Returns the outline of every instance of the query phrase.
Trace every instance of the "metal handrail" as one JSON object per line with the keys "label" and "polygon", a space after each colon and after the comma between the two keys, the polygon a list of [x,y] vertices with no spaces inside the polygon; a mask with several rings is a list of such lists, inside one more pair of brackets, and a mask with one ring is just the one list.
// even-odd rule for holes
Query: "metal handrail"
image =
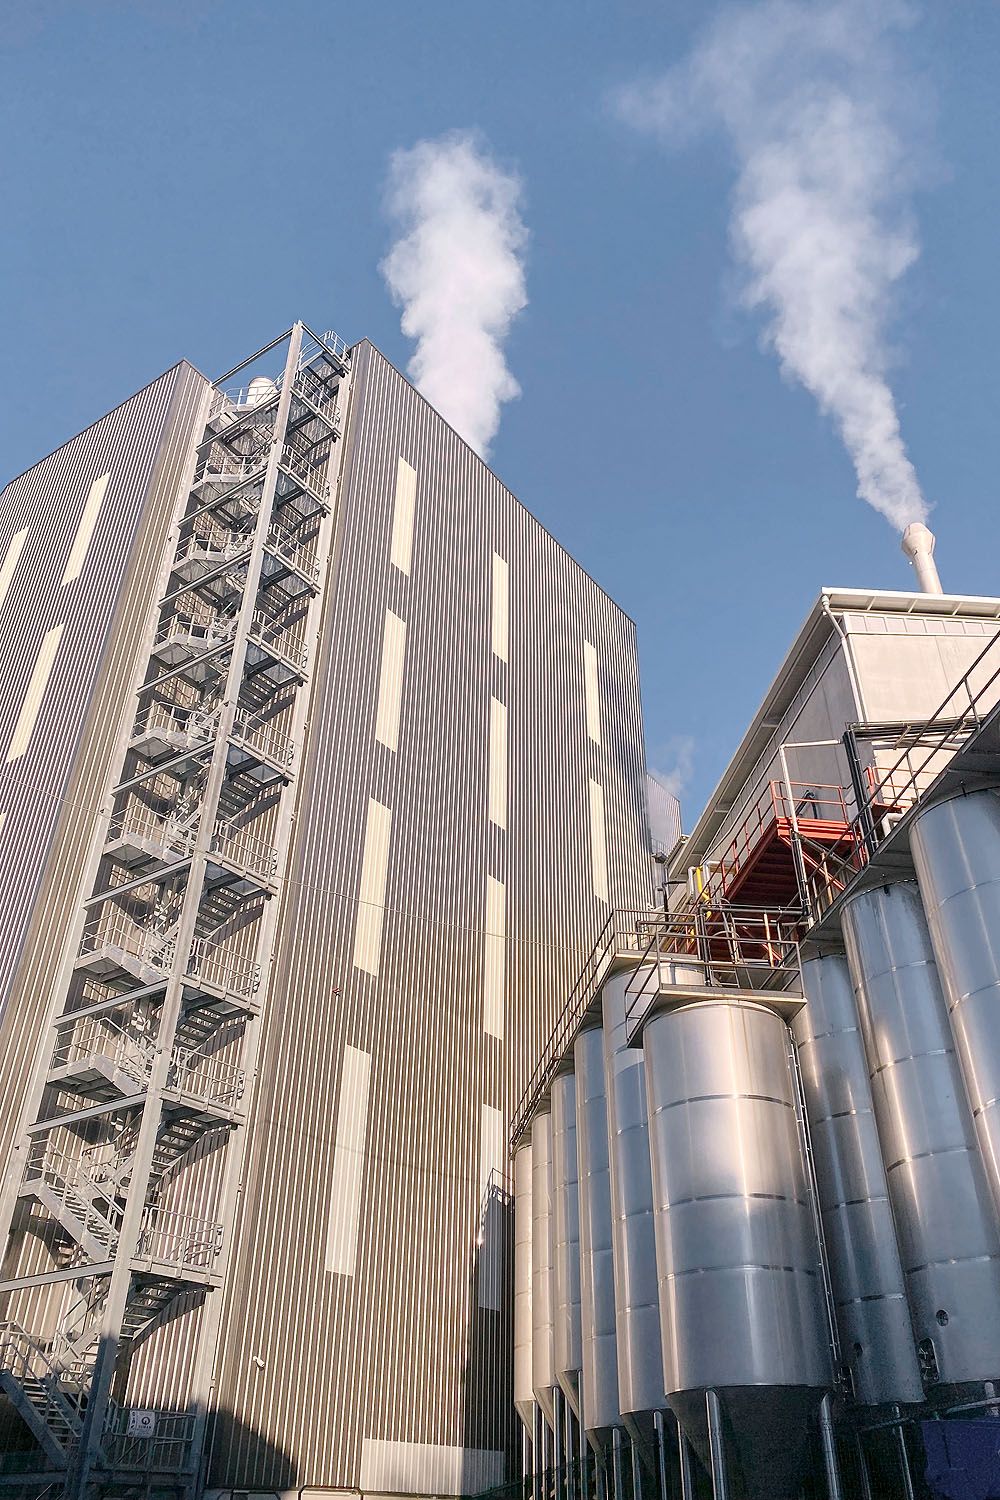
{"label": "metal handrail", "polygon": [[132,921],[116,905],[106,905],[85,924],[79,952],[81,957],[105,947],[114,947],[162,972],[169,970],[172,961],[174,944],[172,939]]}
{"label": "metal handrail", "polygon": [[[138,1034],[118,1025],[105,1016],[84,1018],[83,1038],[71,1035],[53,1051],[50,1067],[54,1069],[68,1066],[82,1058],[98,1055],[105,1057],[140,1084],[147,1082],[152,1068],[154,1046],[152,1037]],[[71,1015],[68,1029],[75,1033],[81,1022],[74,1023]]]}
{"label": "metal handrail", "polygon": [[172,1064],[168,1087],[197,1096],[216,1104],[234,1104],[244,1095],[246,1071],[236,1064],[215,1062],[197,1049],[174,1047],[171,1060]]}
{"label": "metal handrail", "polygon": [[249,712],[243,712],[236,715],[233,726],[232,736],[257,750],[278,764],[287,767],[291,765],[295,755],[295,743],[292,737],[270,726],[268,722]]}
{"label": "metal handrail", "polygon": [[[624,938],[635,938],[634,948],[640,949],[640,928],[645,924],[658,925],[663,914],[656,909],[636,909],[614,908],[609,914],[558,1017],[514,1112],[510,1132],[510,1149],[512,1154],[534,1111],[538,1100],[551,1083],[568,1043],[593,1000],[615,953],[625,946]],[[642,935],[644,944],[649,933]]]}
{"label": "metal handrail", "polygon": [[302,541],[277,523],[273,523],[267,533],[266,544],[271,550],[278,553],[307,578],[314,581],[320,576],[320,565],[314,555],[310,555],[308,549],[313,545],[312,541]]}
{"label": "metal handrail", "polygon": [[188,972],[192,977],[199,977],[208,983],[216,984],[243,998],[250,999],[259,987],[261,976],[260,964],[254,959],[238,958],[225,952],[224,946],[209,939],[196,939],[191,945]]}
{"label": "metal handrail", "polygon": [[304,668],[308,660],[308,648],[302,643],[293,639],[282,639],[286,627],[281,627],[262,610],[257,610],[252,618],[250,629],[251,636],[268,649],[274,652],[298,668]]}
{"label": "metal handrail", "polygon": [[194,846],[197,832],[196,826],[185,826],[172,815],[161,817],[141,804],[133,803],[129,808],[113,817],[109,824],[107,840],[108,844],[130,835],[157,843],[166,851],[183,855],[189,854]]}
{"label": "metal handrail", "polygon": [[221,1251],[224,1227],[221,1222],[168,1209],[148,1206],[143,1212],[134,1255],[136,1259],[154,1259],[189,1267],[208,1268]]}
{"label": "metal handrail", "polygon": [[212,850],[249,871],[268,878],[276,872],[279,853],[274,845],[261,838],[222,820],[218,820],[215,825],[211,845]]}
{"label": "metal handrail", "polygon": [[172,707],[161,702],[152,702],[146,710],[138,715],[134,723],[131,737],[136,738],[145,733],[160,729],[167,733],[175,733],[195,737],[199,736],[210,738],[216,730],[222,709],[218,706],[206,709],[202,704],[188,708],[177,705]]}
{"label": "metal handrail", "polygon": [[663,923],[653,934],[626,986],[626,1025],[631,1032],[661,984],[661,964],[664,960],[693,965],[707,985],[724,988],[738,987],[780,989],[791,983],[797,968],[803,914],[797,908],[775,911],[757,907],[715,906],[705,897],[665,915]]}

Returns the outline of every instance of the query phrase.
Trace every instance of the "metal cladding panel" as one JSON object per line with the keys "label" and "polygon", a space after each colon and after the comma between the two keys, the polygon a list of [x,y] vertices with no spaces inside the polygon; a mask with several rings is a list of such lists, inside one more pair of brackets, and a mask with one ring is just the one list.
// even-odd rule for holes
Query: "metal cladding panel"
{"label": "metal cladding panel", "polygon": [[831,1382],[818,1248],[813,1226],[785,1022],[764,1006],[705,1000],[653,1018],[643,1031],[660,1299],[668,1393],[746,1386],[825,1387]]}
{"label": "metal cladding panel", "polygon": [[864,1404],[921,1402],[923,1391],[871,1093],[866,1055],[848,965],[840,954],[806,960],[801,969],[807,1004],[799,1010],[793,1023],[810,1126],[815,1171],[843,1358],[851,1369],[856,1398]]}
{"label": "metal cladding panel", "polygon": [[580,1243],[582,1379],[582,1402],[586,1430],[596,1435],[602,1447],[609,1428],[619,1425],[618,1382],[610,1168],[603,1035],[599,1028],[585,1030],[574,1043],[576,1101]]}
{"label": "metal cladding panel", "polygon": [[[96,821],[119,728],[129,705],[132,678],[183,471],[208,381],[182,362],[8,485],[0,499],[0,558],[6,555],[11,538],[28,531],[0,611],[0,653],[4,662],[0,726],[0,999],[8,1000],[0,1027],[0,1042],[7,1065],[0,1107],[0,1146],[4,1159],[10,1148],[55,975],[61,961],[88,852],[100,828]],[[45,636],[61,624],[63,628],[25,752],[13,761],[5,761]]]}
{"label": "metal cladding panel", "polygon": [[[335,551],[329,579],[291,868],[285,896],[222,1339],[210,1473],[213,1483],[253,1488],[358,1485],[364,1440],[412,1446],[418,1486],[417,1450],[430,1445],[513,1453],[517,1436],[509,1403],[510,1315],[479,1304],[476,1260],[494,1110],[507,1121],[558,1012],[608,913],[591,888],[589,781],[603,785],[614,902],[640,906],[650,899],[634,626],[387,362],[365,343],[356,349]],[[371,1055],[368,1125],[353,1275],[330,1274],[325,1264],[343,1051],[348,1045]],[[392,812],[379,940],[366,969],[354,963],[366,820],[371,801]],[[375,735],[387,610],[406,625],[395,751]],[[488,816],[491,701],[507,709],[506,828]],[[605,718],[600,746],[587,736],[583,638],[594,643]],[[507,630],[498,634],[493,595],[497,555],[505,562]],[[496,914],[504,893],[504,934],[485,933],[487,906]]]}
{"label": "metal cladding panel", "polygon": [[554,1320],[554,1348],[557,1379],[578,1417],[582,1352],[580,1284],[580,1249],[575,1080],[573,1074],[562,1074],[554,1081],[551,1090],[553,1199]]}
{"label": "metal cladding panel", "polygon": [[532,1383],[532,1154],[530,1141],[518,1149],[513,1159],[515,1229],[514,1234],[514,1323],[513,1394],[515,1404],[530,1440],[533,1432],[534,1402]]}
{"label": "metal cladding panel", "polygon": [[948,1001],[951,1026],[972,1109],[982,1154],[996,1203],[1000,1206],[1000,797],[994,790],[981,790],[933,805],[917,815],[910,836],[910,845],[941,981]]}
{"label": "metal cladding panel", "polygon": [[602,992],[613,1228],[619,1399],[623,1417],[666,1410],[657,1273],[644,1058],[640,1049],[628,1047],[625,1022],[625,988],[629,977],[625,973],[609,979]]}
{"label": "metal cladding panel", "polygon": [[852,896],[844,908],[842,926],[868,1054],[872,1091],[915,1335],[935,1357],[940,1378],[947,1382],[980,1382],[1000,1373],[1000,1235],[962,1078],[918,890],[913,882],[901,882]]}

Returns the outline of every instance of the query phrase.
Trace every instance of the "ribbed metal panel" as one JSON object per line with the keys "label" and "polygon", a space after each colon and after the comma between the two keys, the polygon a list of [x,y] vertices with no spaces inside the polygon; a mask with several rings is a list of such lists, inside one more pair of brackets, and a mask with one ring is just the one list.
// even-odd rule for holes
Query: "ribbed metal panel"
{"label": "ribbed metal panel", "polygon": [[[650,899],[643,754],[633,625],[382,357],[366,343],[356,350],[348,448],[291,872],[287,889],[218,1367],[211,1483],[253,1488],[359,1485],[365,1441],[511,1452],[515,1435],[501,1392],[509,1376],[510,1333],[505,1314],[477,1305],[477,1238],[481,1215],[483,1105],[508,1115],[608,910],[592,889],[589,781],[603,787],[612,902],[635,906]],[[370,1108],[355,1273],[341,1276],[325,1270],[343,1053],[347,1045],[371,1054]],[[377,976],[353,966],[363,839],[370,799],[392,809],[390,854]],[[506,1039],[483,1027],[486,877],[506,887]],[[376,741],[375,719],[387,609],[406,624],[397,750]],[[506,830],[487,816],[490,699],[505,705],[508,729]],[[408,574],[389,562],[399,458],[417,473]],[[509,602],[508,664],[493,649],[494,553],[507,562]],[[602,720],[601,745],[587,736],[583,639],[595,647]]]}
{"label": "ribbed metal panel", "polygon": [[[6,1061],[0,1104],[0,1149],[6,1161],[88,853],[100,830],[97,814],[122,715],[130,703],[128,690],[176,496],[207,381],[182,362],[7,486],[0,500],[0,557],[12,536],[27,528],[28,535],[0,615],[0,653],[5,664],[0,700],[0,756],[4,755],[44,634],[58,623],[66,625],[28,749],[20,759],[0,766],[0,812],[6,813],[0,833],[0,999],[10,998],[0,1028],[0,1046]],[[79,577],[61,584],[93,480],[112,474]]]}

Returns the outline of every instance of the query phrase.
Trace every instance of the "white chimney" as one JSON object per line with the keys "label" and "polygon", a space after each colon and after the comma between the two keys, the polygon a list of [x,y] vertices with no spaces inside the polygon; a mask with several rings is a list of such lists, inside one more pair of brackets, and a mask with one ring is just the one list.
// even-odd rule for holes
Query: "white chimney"
{"label": "white chimney", "polygon": [[935,538],[932,532],[923,524],[918,521],[908,524],[903,533],[901,545],[904,553],[909,557],[916,572],[919,590],[923,593],[941,595],[943,591],[933,557]]}

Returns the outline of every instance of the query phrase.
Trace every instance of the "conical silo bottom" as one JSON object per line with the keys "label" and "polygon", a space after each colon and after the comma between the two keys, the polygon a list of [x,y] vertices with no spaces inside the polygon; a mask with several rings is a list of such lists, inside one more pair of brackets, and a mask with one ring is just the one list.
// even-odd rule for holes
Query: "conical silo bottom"
{"label": "conical silo bottom", "polygon": [[558,1383],[572,1410],[574,1417],[579,1421],[580,1415],[580,1401],[581,1371],[577,1370],[559,1372]]}
{"label": "conical silo bottom", "polygon": [[[717,1390],[723,1414],[726,1454],[731,1494],[743,1500],[788,1500],[799,1493],[808,1460],[809,1421],[824,1395],[822,1389],[804,1387],[730,1387]],[[705,1390],[672,1393],[668,1403],[705,1469],[711,1474],[711,1457],[708,1433]]]}

